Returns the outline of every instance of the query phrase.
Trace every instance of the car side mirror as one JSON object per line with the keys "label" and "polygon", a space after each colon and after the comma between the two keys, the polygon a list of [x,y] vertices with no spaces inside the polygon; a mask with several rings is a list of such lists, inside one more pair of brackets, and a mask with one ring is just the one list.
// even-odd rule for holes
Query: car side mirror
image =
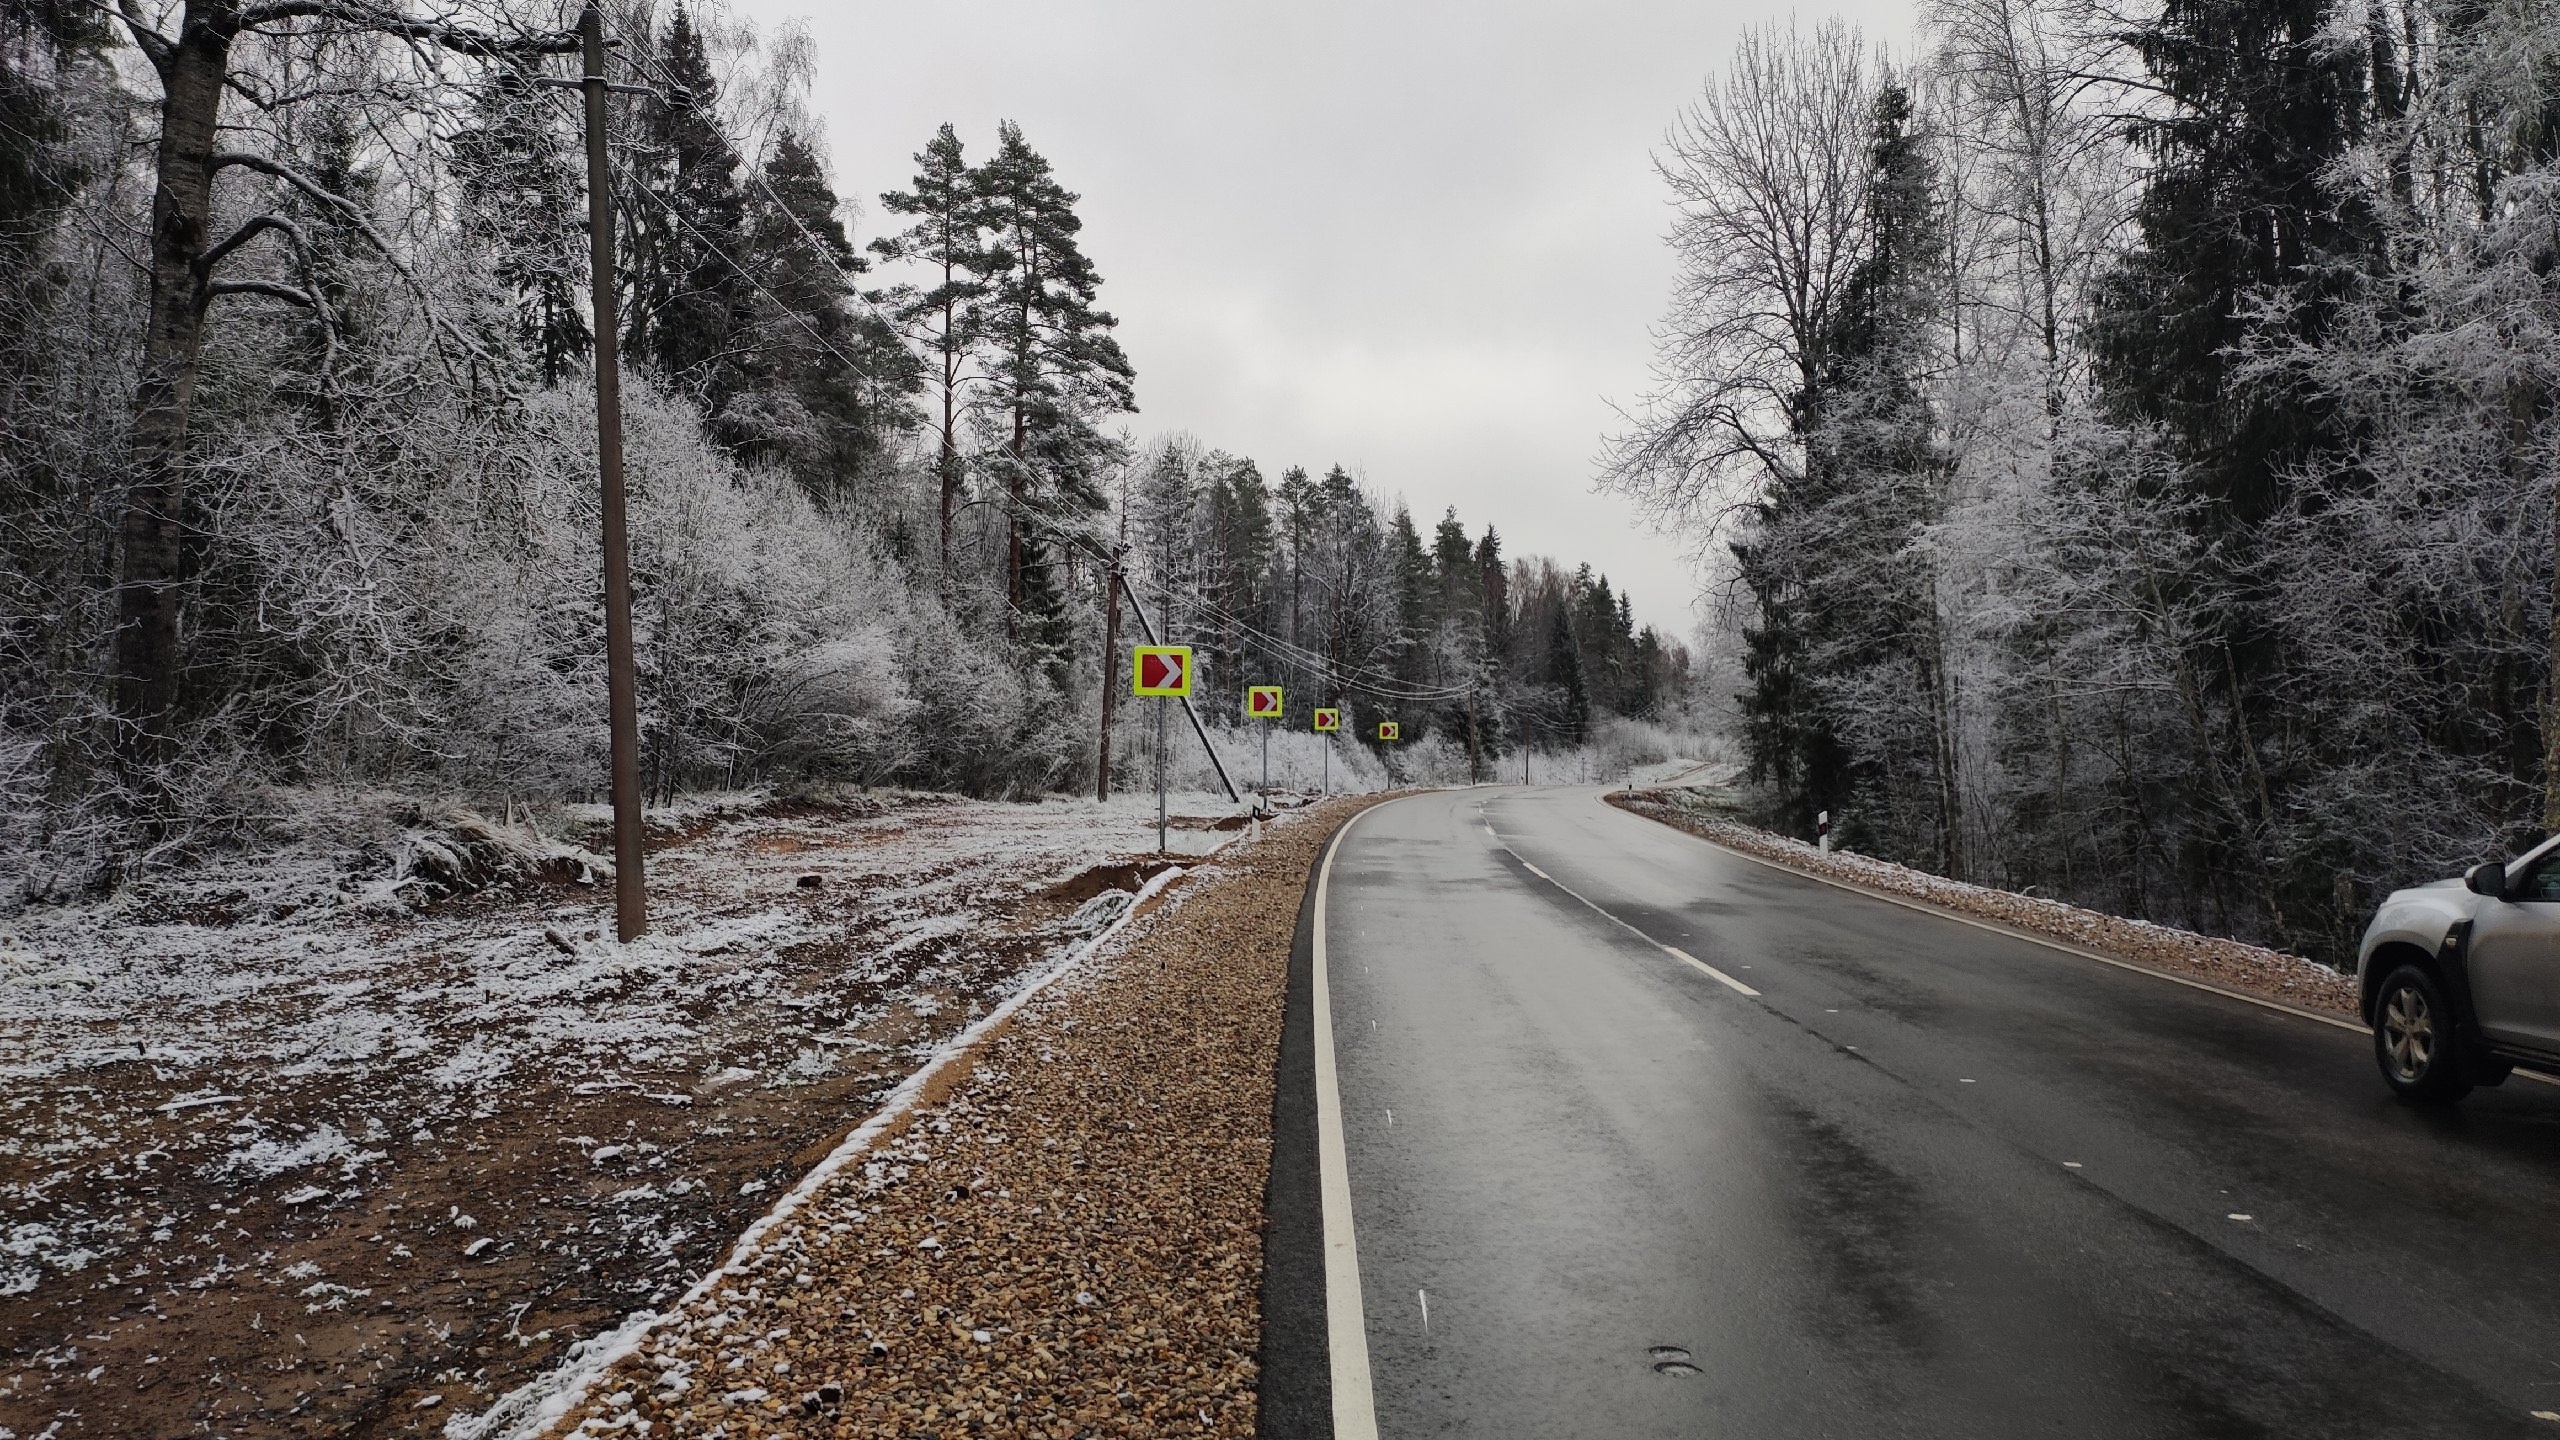
{"label": "car side mirror", "polygon": [[2501,862],[2484,862],[2472,868],[2465,875],[2465,887],[2473,893],[2497,899],[2505,899],[2505,865]]}

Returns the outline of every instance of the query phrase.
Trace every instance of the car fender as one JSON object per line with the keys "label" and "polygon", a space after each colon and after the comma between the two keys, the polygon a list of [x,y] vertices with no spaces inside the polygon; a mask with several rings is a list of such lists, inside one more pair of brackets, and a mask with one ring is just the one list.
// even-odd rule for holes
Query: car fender
{"label": "car fender", "polygon": [[2387,948],[2409,947],[2433,959],[2443,973],[2464,1020],[2470,1019],[2467,968],[2463,965],[2462,944],[2482,898],[2463,888],[2460,881],[2448,881],[2394,892],[2381,905],[2360,943],[2357,973],[2361,1012],[2370,1024],[2372,997],[2382,978],[2374,958]]}

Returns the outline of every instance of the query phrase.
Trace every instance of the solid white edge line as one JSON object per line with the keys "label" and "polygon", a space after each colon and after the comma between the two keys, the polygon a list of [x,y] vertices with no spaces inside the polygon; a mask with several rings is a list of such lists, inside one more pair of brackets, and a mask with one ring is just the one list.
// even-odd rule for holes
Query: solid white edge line
{"label": "solid white edge line", "polygon": [[1748,997],[1758,998],[1761,992],[1718,969],[1690,955],[1677,947],[1663,945],[1659,947],[1672,956],[1686,963],[1712,978]]}
{"label": "solid white edge line", "polygon": [[1513,855],[1529,872],[1650,945],[1747,997],[1760,998],[1761,992],[1680,949],[1654,940],[1639,929],[1563,883],[1510,847],[1488,823],[1486,828],[1505,852]]}
{"label": "solid white edge line", "polygon": [[1351,816],[1330,840],[1317,875],[1311,932],[1311,1006],[1327,1330],[1334,1440],[1378,1440],[1366,1334],[1330,1008],[1326,922],[1330,875],[1342,843],[1352,827],[1378,806]]}

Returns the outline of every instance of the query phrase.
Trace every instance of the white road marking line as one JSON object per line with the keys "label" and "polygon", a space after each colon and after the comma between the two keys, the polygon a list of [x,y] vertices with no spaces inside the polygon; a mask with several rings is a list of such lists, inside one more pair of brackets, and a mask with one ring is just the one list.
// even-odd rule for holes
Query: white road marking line
{"label": "white road marking line", "polygon": [[[1666,945],[1659,947],[1666,953],[1698,970],[1702,973],[1747,997],[1758,998],[1761,992],[1678,948]],[[1634,931],[1634,926],[1626,926],[1630,931]]]}
{"label": "white road marking line", "polygon": [[1347,1167],[1347,1152],[1334,1051],[1327,962],[1327,910],[1330,873],[1345,836],[1371,810],[1363,810],[1336,832],[1319,867],[1311,933],[1311,991],[1327,1329],[1333,1416],[1332,1432],[1336,1440],[1378,1440]]}
{"label": "white road marking line", "polygon": [[1747,997],[1760,998],[1761,992],[1680,949],[1654,940],[1639,929],[1564,884],[1505,844],[1503,848],[1510,853],[1531,873],[1643,941]]}
{"label": "white road marking line", "polygon": [[[1725,845],[1674,826],[1663,826],[1727,854],[1787,874],[2049,949],[2359,1034],[2371,1034],[2365,1025],[2121,959],[2025,930],[1980,919],[1862,884],[1799,869]],[[2519,1070],[2516,1074],[2539,1080],[2550,1079]]]}
{"label": "white road marking line", "polygon": [[1418,1288],[1417,1293],[1421,1307],[1423,1330],[1425,1334],[1429,1334],[1429,1313],[1427,1292]]}

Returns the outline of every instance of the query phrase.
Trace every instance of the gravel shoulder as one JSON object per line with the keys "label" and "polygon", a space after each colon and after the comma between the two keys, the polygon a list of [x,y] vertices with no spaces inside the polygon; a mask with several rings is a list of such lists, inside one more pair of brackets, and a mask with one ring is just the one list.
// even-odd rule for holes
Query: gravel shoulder
{"label": "gravel shoulder", "polygon": [[2311,1011],[2352,1019],[2359,1015],[2354,979],[2309,959],[2234,940],[2203,935],[1994,888],[1958,882],[1890,862],[1846,852],[1823,853],[1812,845],[1702,812],[1679,790],[1624,790],[1608,795],[1609,803],[1734,850],[1818,877],[1837,880],[2071,944],[2131,963]]}
{"label": "gravel shoulder", "polygon": [[1275,1074],[1290,950],[1309,867],[1331,833],[1374,798],[1360,796],[1300,811],[1175,882],[1096,953],[952,1060],[898,1127],[882,1132],[714,1281],[647,1332],[547,1434],[931,1436],[1251,1436],[1255,1431],[1265,1186],[1270,1172]]}

